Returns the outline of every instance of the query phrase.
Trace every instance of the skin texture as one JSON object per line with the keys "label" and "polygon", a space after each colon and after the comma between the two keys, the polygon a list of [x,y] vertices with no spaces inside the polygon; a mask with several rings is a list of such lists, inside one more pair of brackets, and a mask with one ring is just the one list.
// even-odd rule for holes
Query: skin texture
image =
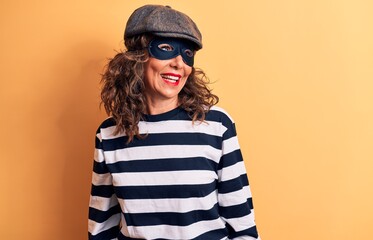
{"label": "skin texture", "polygon": [[[178,100],[178,95],[184,86],[188,77],[192,73],[192,68],[184,63],[181,56],[179,55],[174,58],[166,60],[161,60],[151,57],[149,59],[145,64],[144,76],[145,84],[145,95],[147,102],[147,113],[152,115],[166,112],[176,108],[179,105]],[[173,79],[177,79],[177,81],[171,80]]]}

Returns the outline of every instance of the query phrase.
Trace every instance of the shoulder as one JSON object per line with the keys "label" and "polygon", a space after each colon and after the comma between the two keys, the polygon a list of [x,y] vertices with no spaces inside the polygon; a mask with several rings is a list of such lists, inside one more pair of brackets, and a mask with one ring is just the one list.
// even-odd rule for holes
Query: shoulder
{"label": "shoulder", "polygon": [[227,111],[222,108],[217,106],[213,106],[206,115],[206,120],[211,121],[217,121],[223,126],[225,130],[224,131],[223,138],[226,139],[236,136],[236,130],[235,123],[232,117],[228,113]]}
{"label": "shoulder", "polygon": [[113,137],[113,133],[115,130],[116,126],[116,122],[113,117],[109,117],[103,121],[99,126],[97,129],[96,134],[99,135],[99,138],[102,139],[112,138]]}
{"label": "shoulder", "polygon": [[216,106],[214,106],[210,108],[206,115],[206,120],[211,121],[216,121],[220,122],[224,125],[229,125],[234,124],[234,121],[230,114],[224,109],[220,107]]}
{"label": "shoulder", "polygon": [[114,126],[116,126],[116,122],[113,117],[109,117],[107,118],[100,124],[98,129],[102,129]]}

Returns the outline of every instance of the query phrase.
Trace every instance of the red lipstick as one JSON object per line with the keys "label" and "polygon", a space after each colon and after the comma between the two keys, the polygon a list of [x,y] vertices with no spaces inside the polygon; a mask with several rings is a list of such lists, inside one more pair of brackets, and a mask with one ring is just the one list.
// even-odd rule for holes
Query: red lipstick
{"label": "red lipstick", "polygon": [[165,82],[170,85],[174,86],[178,86],[178,85],[180,82],[181,76],[180,74],[170,73],[162,73],[161,76],[164,81]]}

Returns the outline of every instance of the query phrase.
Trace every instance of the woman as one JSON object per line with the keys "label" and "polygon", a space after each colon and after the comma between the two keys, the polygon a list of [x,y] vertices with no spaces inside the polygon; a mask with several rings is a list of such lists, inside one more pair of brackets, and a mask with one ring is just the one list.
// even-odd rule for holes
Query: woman
{"label": "woman", "polygon": [[125,45],[127,50],[116,55],[109,63],[103,77],[102,102],[110,117],[101,124],[97,132],[91,195],[89,213],[89,239],[198,239],[205,240],[234,239],[259,239],[255,224],[250,190],[235,130],[234,122],[224,110],[214,106],[218,101],[218,97],[211,93],[207,86],[208,82],[203,71],[193,68],[195,52],[202,48],[202,37],[196,25],[188,16],[167,6],[146,5],[136,10],[129,18],[125,31]]}

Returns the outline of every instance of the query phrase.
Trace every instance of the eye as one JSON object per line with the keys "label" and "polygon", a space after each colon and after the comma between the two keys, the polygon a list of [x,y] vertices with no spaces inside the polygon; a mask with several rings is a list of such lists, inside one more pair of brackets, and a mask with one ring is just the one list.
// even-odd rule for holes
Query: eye
{"label": "eye", "polygon": [[187,48],[184,52],[188,57],[192,58],[194,56],[194,52],[192,50],[188,49]]}
{"label": "eye", "polygon": [[164,44],[160,44],[159,43],[158,48],[164,51],[173,51],[174,50],[173,46],[169,45],[170,44],[162,43]]}

